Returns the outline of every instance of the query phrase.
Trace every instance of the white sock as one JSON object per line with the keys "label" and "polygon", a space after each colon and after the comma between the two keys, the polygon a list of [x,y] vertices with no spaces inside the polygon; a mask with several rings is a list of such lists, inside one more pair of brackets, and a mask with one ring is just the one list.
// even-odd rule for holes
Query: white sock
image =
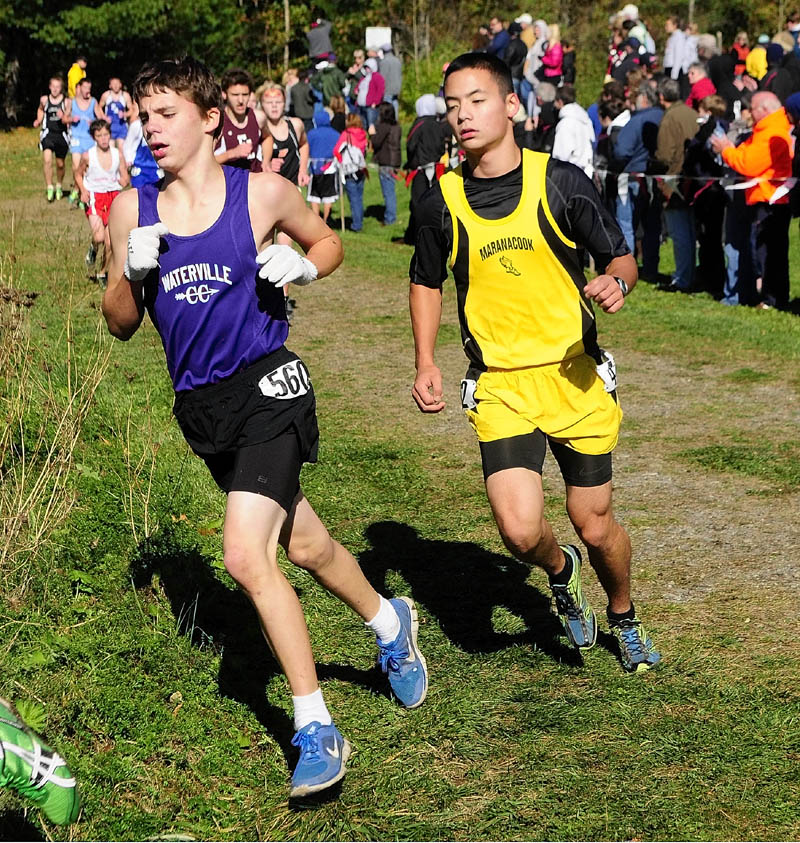
{"label": "white sock", "polygon": [[314,692],[307,695],[292,697],[294,712],[294,727],[296,732],[315,720],[322,725],[329,725],[333,722],[324,700],[321,689],[319,688]]}
{"label": "white sock", "polygon": [[380,607],[377,614],[369,621],[364,624],[372,630],[383,644],[388,644],[394,641],[400,633],[401,629],[400,621],[396,611],[392,604],[382,596],[380,596]]}

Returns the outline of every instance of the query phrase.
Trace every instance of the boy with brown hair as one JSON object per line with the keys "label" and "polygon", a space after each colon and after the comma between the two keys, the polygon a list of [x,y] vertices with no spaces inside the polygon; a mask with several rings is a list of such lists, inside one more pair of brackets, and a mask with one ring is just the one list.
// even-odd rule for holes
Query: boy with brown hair
{"label": "boy with brown hair", "polygon": [[[223,536],[224,565],[255,607],[265,638],[287,678],[293,697],[295,733],[292,743],[301,750],[290,794],[294,798],[328,788],[343,777],[350,746],[333,724],[318,683],[308,631],[299,599],[277,563],[277,545],[283,546],[290,562],[305,569],[322,585],[353,609],[376,635],[379,661],[397,698],[407,709],[420,706],[427,692],[427,668],[417,645],[418,622],[413,601],[406,597],[387,600],[371,587],[352,555],[331,537],[299,487],[301,465],[316,460],[318,441],[314,393],[306,366],[284,346],[288,331],[282,287],[291,282],[302,286],[333,272],[343,259],[340,239],[306,206],[296,186],[275,174],[220,166],[212,150],[221,125],[220,87],[203,63],[186,58],[144,66],[135,83],[135,94],[148,143],[166,178],[160,183],[125,192],[115,202],[110,220],[113,261],[103,309],[110,332],[125,341],[137,331],[146,307],[162,339],[176,395],[174,412],[185,437],[227,496]],[[276,227],[298,242],[305,256],[286,245],[270,245]]]}

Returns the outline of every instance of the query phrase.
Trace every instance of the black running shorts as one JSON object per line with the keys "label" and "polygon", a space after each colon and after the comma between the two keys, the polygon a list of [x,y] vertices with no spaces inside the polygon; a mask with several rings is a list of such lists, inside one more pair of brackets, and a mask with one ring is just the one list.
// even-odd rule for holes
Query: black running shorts
{"label": "black running shorts", "polygon": [[282,347],[254,364],[219,383],[193,390],[176,393],[174,412],[185,438],[194,451],[205,461],[214,479],[224,492],[245,491],[264,495],[275,500],[288,512],[299,490],[299,475],[303,462],[316,462],[319,438],[313,389],[305,365],[295,354]]}
{"label": "black running shorts", "polygon": [[44,151],[48,149],[53,151],[55,157],[59,159],[65,159],[69,151],[69,146],[63,133],[49,132],[40,140],[40,150]]}
{"label": "black running shorts", "polygon": [[583,454],[553,439],[538,429],[531,433],[480,443],[484,480],[497,471],[518,467],[523,467],[541,474],[548,443],[559,466],[563,479],[567,485],[581,487],[591,487],[603,485],[612,479],[612,453],[596,455]]}

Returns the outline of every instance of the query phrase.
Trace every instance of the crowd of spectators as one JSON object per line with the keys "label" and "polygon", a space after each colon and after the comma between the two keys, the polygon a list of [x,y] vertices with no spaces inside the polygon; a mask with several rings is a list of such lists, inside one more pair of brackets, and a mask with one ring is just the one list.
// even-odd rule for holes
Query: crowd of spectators
{"label": "crowd of spectators", "polygon": [[[716,37],[672,15],[665,22],[660,47],[636,6],[629,4],[611,17],[606,77],[596,102],[585,110],[576,102],[574,86],[574,51],[556,26],[523,13],[507,26],[497,17],[491,19],[484,43],[479,36],[474,46],[501,57],[509,64],[521,102],[517,135],[519,144],[575,164],[593,177],[610,211],[615,214],[632,252],[640,259],[641,275],[666,290],[687,293],[707,291],[726,304],[784,308],[789,305],[788,231],[794,205],[800,205],[793,174],[794,128],[800,120],[800,12],[788,14],[784,31],[753,37],[739,31],[727,51]],[[661,246],[667,237],[672,241],[675,269],[669,277],[660,273]],[[516,40],[529,46],[520,72]],[[569,76],[565,58],[572,53]]]}
{"label": "crowd of spectators", "polygon": [[[497,56],[508,64],[520,106],[514,122],[518,145],[547,153],[578,166],[595,181],[610,211],[614,213],[633,253],[640,259],[642,277],[675,292],[707,291],[725,303],[784,308],[789,304],[788,230],[794,204],[793,175],[794,126],[800,119],[800,12],[788,15],[785,29],[772,36],[738,32],[728,50],[714,37],[672,15],[667,18],[658,39],[631,3],[611,17],[606,75],[596,101],[585,110],[575,99],[576,55],[574,45],[561,34],[559,25],[524,13],[507,22],[497,14],[477,31],[471,48]],[[320,19],[308,33],[312,67],[286,82],[288,112],[302,118],[310,130],[320,109],[327,109],[334,120],[346,111],[361,118],[356,145],[379,166],[386,205],[385,222],[396,221],[394,183],[404,167],[412,216],[404,240],[414,242],[414,207],[446,168],[457,164],[460,156],[446,123],[441,91],[424,94],[415,101],[416,118],[407,135],[404,161],[400,155],[397,120],[403,65],[388,43],[380,51],[356,50],[346,71],[338,66],[328,22]],[[660,274],[661,246],[668,237],[672,241],[675,269],[670,277]],[[360,218],[360,190],[345,184],[355,216]],[[355,129],[348,116],[347,126],[334,126],[341,133]]]}

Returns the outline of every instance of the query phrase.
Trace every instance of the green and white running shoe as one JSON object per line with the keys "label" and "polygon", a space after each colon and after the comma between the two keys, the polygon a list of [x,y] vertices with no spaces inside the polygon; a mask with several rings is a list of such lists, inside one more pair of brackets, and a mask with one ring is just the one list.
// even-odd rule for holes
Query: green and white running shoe
{"label": "green and white running shoe", "polygon": [[640,620],[635,617],[631,619],[617,620],[609,620],[609,627],[619,646],[620,658],[623,668],[628,672],[642,672],[656,665],[661,659],[660,653],[656,650],[650,637]]}
{"label": "green and white running shoe", "polygon": [[52,823],[61,825],[75,822],[80,809],[80,803],[76,782],[65,762],[57,753],[47,746],[35,732],[29,728],[8,702],[0,698],[0,786],[13,789],[32,800]]}
{"label": "green and white running shoe", "polygon": [[60,201],[63,197],[63,190],[61,186],[57,185],[55,189],[55,199],[56,201]]}
{"label": "green and white running shoe", "polygon": [[597,636],[597,623],[595,614],[582,592],[581,579],[581,553],[575,545],[560,545],[561,550],[572,561],[572,573],[566,585],[551,583],[550,587],[553,595],[556,613],[569,640],[574,647],[581,649],[589,649],[594,646]]}
{"label": "green and white running shoe", "polygon": [[55,195],[55,190],[53,186],[48,186],[46,189],[46,194],[47,202],[50,203],[54,201]]}

